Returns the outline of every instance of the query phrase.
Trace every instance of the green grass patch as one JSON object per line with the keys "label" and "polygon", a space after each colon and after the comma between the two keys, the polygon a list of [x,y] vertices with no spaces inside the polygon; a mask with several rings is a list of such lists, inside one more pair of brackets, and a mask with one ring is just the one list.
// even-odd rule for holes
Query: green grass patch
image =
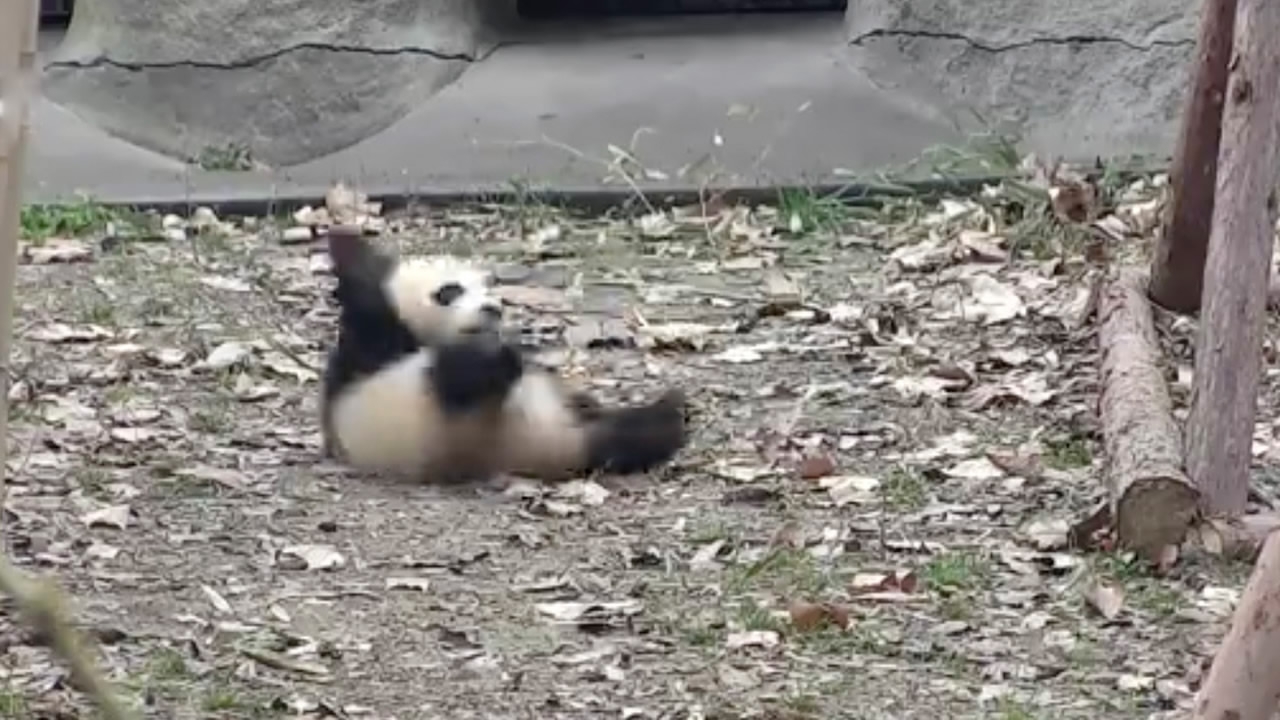
{"label": "green grass patch", "polygon": [[90,199],[86,198],[78,202],[67,204],[36,204],[23,206],[20,219],[20,231],[23,238],[32,241],[41,241],[55,236],[66,237],[75,237],[104,231],[110,222],[121,220],[122,214],[115,209],[100,204]]}
{"label": "green grass patch", "polygon": [[783,189],[779,192],[778,207],[778,222],[785,228],[797,234],[821,231],[835,233],[840,231],[849,220],[849,207],[835,196],[821,196],[808,189]]}
{"label": "green grass patch", "polygon": [[21,718],[25,719],[30,717],[28,704],[24,696],[14,689],[8,688],[0,688],[0,718],[12,718],[16,719]]}
{"label": "green grass patch", "polygon": [[1062,470],[1079,467],[1087,467],[1092,463],[1093,457],[1090,445],[1087,439],[1077,436],[1071,436],[1063,438],[1044,441],[1046,452],[1044,458],[1045,463],[1050,467]]}
{"label": "green grass patch", "polygon": [[233,142],[222,145],[205,146],[195,159],[195,163],[203,170],[212,171],[229,171],[242,172],[252,170],[255,164],[250,150],[245,145]]}
{"label": "green grass patch", "polygon": [[908,511],[918,509],[924,506],[928,498],[926,481],[919,474],[911,472],[904,468],[895,468],[885,477],[880,486],[880,493],[883,500],[887,505],[895,509]]}
{"label": "green grass patch", "polygon": [[807,551],[778,547],[750,565],[737,567],[728,571],[725,586],[726,592],[731,595],[740,593],[755,587],[763,587],[779,591],[788,596],[803,597],[815,597],[831,585],[834,580],[812,555]]}
{"label": "green grass patch", "polygon": [[969,551],[959,551],[940,554],[931,560],[923,569],[922,575],[928,586],[946,593],[963,592],[978,590],[985,586],[991,577],[993,570],[988,559],[978,553]]}

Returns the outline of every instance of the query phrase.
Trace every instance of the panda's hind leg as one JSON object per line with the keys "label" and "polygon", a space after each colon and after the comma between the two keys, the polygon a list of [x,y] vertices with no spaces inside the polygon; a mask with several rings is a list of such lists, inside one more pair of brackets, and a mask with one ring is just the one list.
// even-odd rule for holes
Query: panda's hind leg
{"label": "panda's hind leg", "polygon": [[434,361],[428,370],[430,382],[443,410],[452,413],[463,413],[483,407],[501,404],[524,373],[524,362],[519,348],[491,337],[478,335],[443,344],[436,348]]}

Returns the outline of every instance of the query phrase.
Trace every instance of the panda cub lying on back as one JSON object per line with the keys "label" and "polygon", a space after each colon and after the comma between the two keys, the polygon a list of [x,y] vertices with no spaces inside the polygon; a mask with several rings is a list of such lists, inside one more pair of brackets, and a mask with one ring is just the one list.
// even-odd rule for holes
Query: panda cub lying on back
{"label": "panda cub lying on back", "polygon": [[651,404],[606,409],[585,393],[569,391],[552,372],[526,364],[520,348],[500,339],[501,303],[491,292],[488,273],[455,257],[395,258],[375,250],[355,228],[335,227],[329,232],[329,251],[337,280],[336,297],[340,307],[339,336],[325,371],[321,413],[326,448],[357,469],[441,483],[484,479],[501,472],[557,481],[594,471],[625,473],[647,471],[671,459],[685,444],[684,397],[678,390],[669,390]]}

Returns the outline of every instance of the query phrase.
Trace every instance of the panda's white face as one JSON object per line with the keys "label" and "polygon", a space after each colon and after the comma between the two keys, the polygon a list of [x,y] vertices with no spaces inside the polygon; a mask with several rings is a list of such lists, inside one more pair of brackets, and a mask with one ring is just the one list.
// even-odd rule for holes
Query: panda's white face
{"label": "panda's white face", "polygon": [[421,342],[434,342],[453,338],[465,334],[497,331],[502,319],[502,304],[492,291],[491,275],[483,269],[461,258],[450,256],[401,258],[385,279],[384,291],[401,319]]}

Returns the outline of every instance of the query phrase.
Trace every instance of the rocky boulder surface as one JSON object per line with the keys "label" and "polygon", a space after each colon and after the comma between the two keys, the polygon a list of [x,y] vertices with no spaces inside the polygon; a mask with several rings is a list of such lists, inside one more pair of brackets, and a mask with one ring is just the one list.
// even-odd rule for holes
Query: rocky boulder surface
{"label": "rocky boulder surface", "polygon": [[1199,3],[1192,0],[1076,0],[991,0],[963,3],[946,0],[851,0],[845,17],[852,61],[878,84],[943,110],[964,131],[993,129],[1016,132],[1030,149],[1073,157],[1166,154],[1171,153],[1193,60]]}
{"label": "rocky boulder surface", "polygon": [[457,77],[493,44],[492,33],[514,14],[514,0],[212,0],[194,4],[161,0],[80,0],[64,42],[46,59],[42,90],[51,99],[105,130],[143,147],[181,158],[246,157],[273,166],[297,164],[339,150],[386,128]]}

